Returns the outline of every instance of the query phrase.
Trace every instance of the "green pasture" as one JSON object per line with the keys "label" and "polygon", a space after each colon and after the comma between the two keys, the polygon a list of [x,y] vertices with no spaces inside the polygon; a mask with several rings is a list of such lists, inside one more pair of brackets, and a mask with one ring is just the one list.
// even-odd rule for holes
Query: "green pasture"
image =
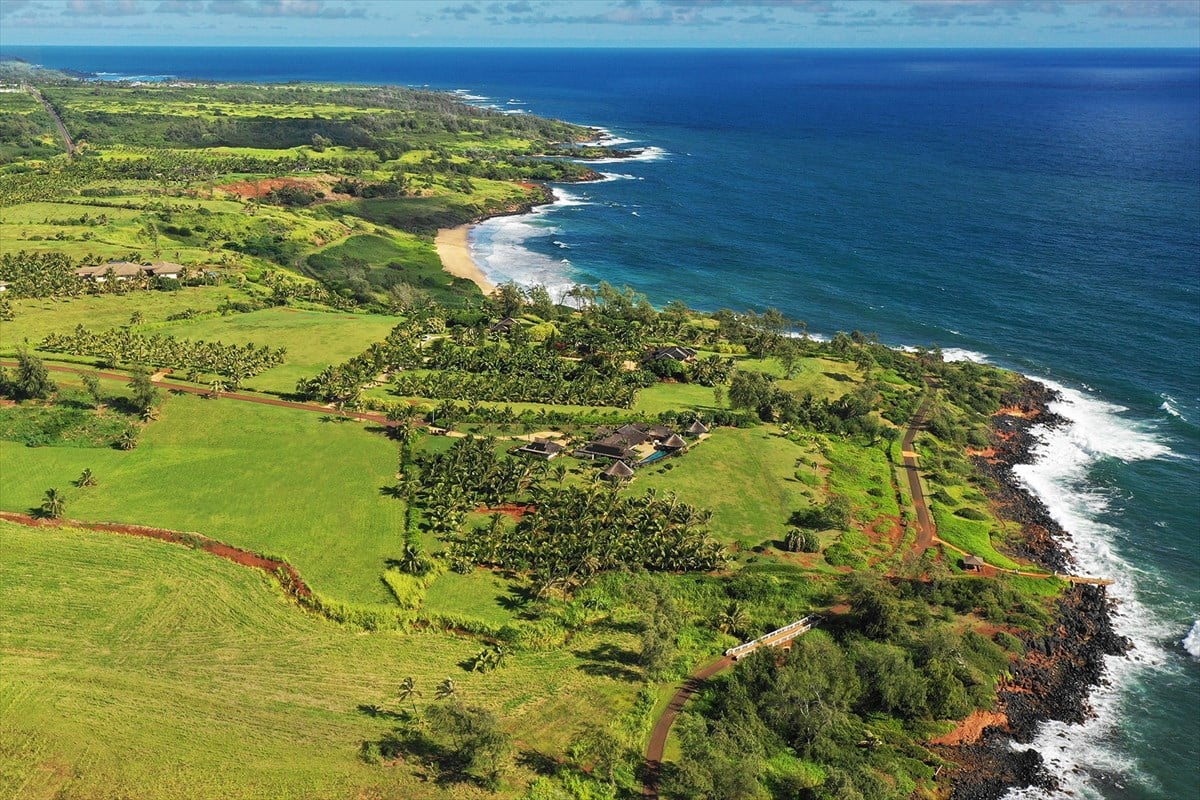
{"label": "green pasture", "polygon": [[364,351],[373,343],[383,340],[398,321],[394,318],[377,315],[308,311],[286,307],[274,307],[253,312],[180,321],[154,327],[147,333],[162,333],[181,339],[220,341],[226,344],[255,344],[286,348],[287,352],[283,363],[247,380],[245,389],[275,393],[292,393],[299,379],[312,377],[327,366],[341,363]]}
{"label": "green pasture", "polygon": [[[14,320],[0,322],[0,353],[11,355],[26,338],[32,344],[38,343],[49,333],[70,331],[80,324],[96,331],[108,330],[128,324],[132,313],[141,313],[148,324],[164,322],[168,316],[182,312],[189,308],[202,313],[215,311],[218,306],[227,300],[240,301],[250,297],[245,291],[229,286],[184,287],[177,291],[132,291],[126,294],[85,295],[68,299],[20,299],[13,302]],[[52,359],[58,354],[46,354]]]}
{"label": "green pasture", "polygon": [[570,740],[588,719],[610,719],[631,707],[636,684],[606,676],[586,654],[602,642],[586,632],[565,650],[511,653],[503,668],[487,674],[470,673],[460,666],[479,649],[479,643],[442,634],[360,633],[304,612],[287,600],[265,574],[184,547],[121,535],[64,529],[33,529],[0,522],[0,712],[0,796],[18,798],[136,797],[142,800],[340,799],[397,797],[430,800],[520,796],[533,774],[514,766],[496,796],[458,782],[445,785],[420,780],[421,763],[371,766],[356,757],[363,741],[378,740],[398,724],[394,716],[412,708],[395,697],[400,680],[412,676],[420,693],[417,708],[433,703],[436,683],[453,676],[462,701],[495,709],[514,738],[514,750],[562,758]]}
{"label": "green pasture", "polygon": [[467,620],[474,620],[496,628],[512,623],[517,619],[513,603],[512,585],[496,573],[489,570],[477,569],[465,576],[451,571],[444,572],[428,587],[421,610],[423,616],[445,615]]}
{"label": "green pasture", "polygon": [[797,460],[814,458],[807,449],[780,435],[770,426],[746,429],[721,428],[680,456],[663,460],[639,469],[629,491],[640,492],[653,487],[660,493],[675,492],[680,501],[715,511],[711,529],[718,540],[746,548],[781,539],[787,533],[790,513],[821,501],[821,493],[795,478]]}
{"label": "green pasture", "polygon": [[463,297],[481,298],[478,288],[470,281],[455,277],[445,271],[430,238],[407,233],[356,235],[308,255],[301,271],[333,287],[365,288],[382,293],[399,283],[405,283],[424,291],[436,301],[453,305],[461,304]]}
{"label": "green pasture", "polygon": [[680,383],[660,382],[639,391],[633,407],[634,411],[654,416],[669,410],[683,411],[692,410],[710,413],[716,409],[714,392],[713,388],[691,383]]}
{"label": "green pasture", "polygon": [[769,357],[764,359],[742,358],[736,362],[739,369],[762,372],[775,377],[777,386],[796,394],[810,393],[818,399],[835,399],[854,389],[863,379],[862,372],[850,363],[823,358],[807,357],[798,359],[791,379],[784,378],[785,370],[777,358]]}
{"label": "green pasture", "polygon": [[326,204],[320,207],[323,213],[335,218],[350,215],[412,233],[432,233],[441,228],[452,227],[479,219],[486,214],[528,202],[530,194],[527,188],[508,182],[471,178],[472,189],[469,193],[453,192],[443,188],[433,189],[425,196],[390,198],[364,199]]}
{"label": "green pasture", "polygon": [[[333,420],[316,413],[192,395],[167,396],[159,420],[144,428],[138,448],[131,451],[69,447],[28,447],[10,441],[0,442],[0,462],[3,466],[0,508],[23,512],[39,505],[44,491],[52,486],[67,493],[67,517],[89,521],[125,522],[198,532],[228,543],[283,558],[294,564],[315,590],[336,600],[364,604],[392,604],[392,598],[380,580],[387,559],[395,557],[402,546],[403,503],[381,495],[380,488],[395,482],[396,444],[356,423]],[[99,485],[79,490],[69,484],[86,468],[93,469]]]}

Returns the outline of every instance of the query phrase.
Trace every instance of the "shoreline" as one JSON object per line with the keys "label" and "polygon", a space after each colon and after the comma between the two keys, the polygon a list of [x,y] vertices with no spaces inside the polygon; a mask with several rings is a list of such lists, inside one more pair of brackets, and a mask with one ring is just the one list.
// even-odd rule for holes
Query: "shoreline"
{"label": "shoreline", "polygon": [[439,229],[435,237],[435,249],[442,263],[443,270],[453,276],[469,280],[475,283],[486,298],[496,292],[498,286],[489,280],[477,263],[471,258],[469,246],[469,232],[475,223],[467,223],[451,228]]}
{"label": "shoreline", "polygon": [[[1010,677],[997,686],[997,716],[977,732],[978,740],[936,748],[957,767],[951,770],[950,793],[951,800],[999,800],[1015,789],[1030,787],[1052,791],[1061,789],[1058,778],[1032,743],[1043,722],[1058,721],[1081,724],[1096,714],[1091,705],[1095,689],[1106,682],[1106,657],[1126,653],[1133,644],[1114,630],[1112,608],[1114,601],[1103,586],[1077,585],[1066,591],[1057,601],[1051,626],[1045,633],[1021,635],[1027,654],[1012,665]],[[1063,570],[1075,561],[1068,547],[1072,536],[1052,518],[1044,502],[1020,483],[1012,467],[1033,462],[1036,437],[1032,430],[1038,424],[1052,428],[1068,423],[1048,408],[1058,393],[1035,379],[1026,379],[1017,397],[1008,398],[1004,408],[992,418],[992,453],[972,458],[979,470],[995,483],[989,495],[1005,518],[1018,522],[1022,528],[1015,552],[1053,570]]]}

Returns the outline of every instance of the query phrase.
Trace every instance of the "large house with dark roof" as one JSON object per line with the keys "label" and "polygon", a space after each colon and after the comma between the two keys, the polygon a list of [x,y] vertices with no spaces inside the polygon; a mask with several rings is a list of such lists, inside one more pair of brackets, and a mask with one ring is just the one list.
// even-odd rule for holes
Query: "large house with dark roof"
{"label": "large house with dark roof", "polygon": [[647,354],[644,360],[648,363],[668,359],[684,363],[694,361],[697,354],[697,350],[693,348],[684,346],[672,345],[654,349]]}
{"label": "large house with dark roof", "polygon": [[534,440],[516,450],[515,452],[525,455],[549,460],[561,454],[566,449],[564,446],[550,440],[539,438],[535,438]]}
{"label": "large house with dark roof", "polygon": [[640,423],[623,425],[618,428],[602,428],[597,430],[597,437],[576,450],[573,455],[578,458],[605,458],[619,460],[637,460],[637,456],[633,449],[651,442],[658,445],[674,436],[673,432],[664,426]]}

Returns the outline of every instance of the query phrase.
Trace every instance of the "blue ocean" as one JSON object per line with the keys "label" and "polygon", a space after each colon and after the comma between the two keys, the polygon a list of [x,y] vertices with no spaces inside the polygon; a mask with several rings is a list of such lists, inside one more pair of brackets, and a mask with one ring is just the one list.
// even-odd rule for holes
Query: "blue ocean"
{"label": "blue ocean", "polygon": [[1137,646],[1108,664],[1108,684],[1094,694],[1095,717],[1083,726],[1046,725],[1035,743],[1064,783],[1063,798],[1196,798],[1200,780],[1200,203],[1200,50],[1027,51],[558,50],[8,48],[37,64],[124,76],[176,76],[238,81],[312,80],[402,84],[454,91],[473,103],[603,127],[605,138],[642,151],[638,157],[602,164],[604,182],[555,188],[559,201],[530,215],[487,221],[472,232],[472,255],[496,281],[540,282],[560,293],[575,282],[630,284],[661,304],[675,297],[703,309],[778,307],[819,335],[861,329],[895,345],[939,345],[947,357],[984,360],[1025,372],[1061,390],[1057,409],[1071,424],[1044,434],[1038,460],[1021,474],[1069,532],[1080,572],[1116,578],[1117,626]]}

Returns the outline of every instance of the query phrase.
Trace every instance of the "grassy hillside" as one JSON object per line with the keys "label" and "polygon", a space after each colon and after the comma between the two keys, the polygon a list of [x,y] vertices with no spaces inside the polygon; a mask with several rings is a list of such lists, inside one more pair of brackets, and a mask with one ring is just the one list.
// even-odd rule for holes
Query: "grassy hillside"
{"label": "grassy hillside", "polygon": [[[516,736],[519,751],[560,752],[585,719],[627,711],[632,698],[626,684],[582,668],[589,662],[565,650],[514,655],[503,669],[485,675],[468,673],[459,665],[479,648],[475,642],[439,634],[361,634],[300,611],[261,573],[179,546],[112,534],[60,529],[31,529],[0,522],[0,659],[0,797],[137,797],[143,800],[404,797],[414,800],[492,796],[467,784],[440,785],[417,778],[422,769],[370,767],[357,757],[361,743],[386,735],[409,705],[396,700],[399,680],[411,676],[423,693],[417,707],[434,704],[433,687],[446,676],[454,676],[464,701],[504,711],[505,727]],[[506,779],[503,797],[531,777],[520,767]]]}

